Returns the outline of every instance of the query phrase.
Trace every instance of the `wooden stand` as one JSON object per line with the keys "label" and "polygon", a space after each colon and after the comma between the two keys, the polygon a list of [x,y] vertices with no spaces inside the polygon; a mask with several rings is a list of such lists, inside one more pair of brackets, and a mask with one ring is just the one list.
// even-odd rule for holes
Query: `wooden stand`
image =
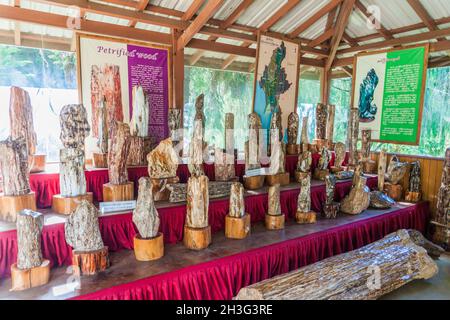
{"label": "wooden stand", "polygon": [[325,204],[323,208],[324,216],[325,218],[330,219],[336,219],[338,213],[340,208],[340,204],[338,203],[334,203],[330,205]]}
{"label": "wooden stand", "polygon": [[163,234],[159,232],[156,237],[148,239],[143,239],[137,234],[134,238],[134,248],[135,256],[138,261],[150,261],[159,259],[164,256],[164,249]]}
{"label": "wooden stand", "polygon": [[251,229],[251,220],[249,214],[245,214],[242,218],[232,217],[228,215],[225,218],[225,237],[232,239],[242,239],[246,238],[249,234]]}
{"label": "wooden stand", "polygon": [[108,154],[106,153],[93,153],[93,166],[96,168],[107,168],[108,166],[108,160],[107,162]]}
{"label": "wooden stand", "polygon": [[245,176],[243,177],[244,187],[244,188],[248,190],[256,190],[261,189],[264,185],[265,180],[265,176],[253,176],[249,177]]}
{"label": "wooden stand", "polygon": [[314,177],[314,179],[320,180],[324,181],[327,175],[329,175],[330,171],[328,169],[324,170],[315,169],[313,177]]}
{"label": "wooden stand", "polygon": [[396,201],[400,201],[402,200],[402,196],[403,190],[402,186],[398,184],[385,183],[384,188],[386,190],[384,190],[389,197]]}
{"label": "wooden stand", "polygon": [[103,185],[103,202],[126,201],[133,200],[134,198],[134,183],[132,182],[127,182],[129,183],[119,185],[115,185],[108,183]]}
{"label": "wooden stand", "polygon": [[288,155],[297,155],[299,154],[300,146],[301,145],[295,144],[287,144],[287,148],[286,150]]}
{"label": "wooden stand", "polygon": [[58,195],[54,195],[52,201],[52,209],[55,213],[69,215],[76,209],[79,203],[83,200],[85,200],[91,203],[93,203],[93,192],[89,192],[84,195],[72,197],[64,197],[59,194]]}
{"label": "wooden stand", "polygon": [[378,172],[377,171],[377,164],[376,162],[372,160],[369,160],[362,163],[363,172],[369,174]]}
{"label": "wooden stand", "polygon": [[11,280],[12,286],[10,291],[20,291],[36,287],[47,284],[50,278],[50,260],[43,260],[41,266],[23,270],[17,268],[17,264],[11,265]]}
{"label": "wooden stand", "polygon": [[288,185],[290,182],[290,175],[287,171],[286,173],[282,173],[273,175],[267,175],[266,178],[266,182],[268,186],[273,186],[277,184],[280,184],[280,186]]}
{"label": "wooden stand", "polygon": [[25,209],[29,209],[35,211],[37,210],[36,206],[35,195],[34,191],[29,193],[30,194],[15,196],[7,196],[0,194],[0,220],[11,222],[16,222],[17,213]]}
{"label": "wooden stand", "polygon": [[72,263],[74,270],[74,274],[79,275],[94,275],[98,273],[107,269],[110,265],[109,257],[108,252],[108,247],[105,246],[103,249],[98,250],[89,252],[79,251],[72,251]]}
{"label": "wooden stand", "polygon": [[295,171],[295,181],[300,183],[303,180],[309,178],[311,174],[308,172],[303,172]]}
{"label": "wooden stand", "polygon": [[152,190],[154,201],[168,201],[170,196],[170,191],[167,187],[167,184],[174,184],[179,182],[179,177],[173,177],[171,178],[157,179],[151,178]]}
{"label": "wooden stand", "polygon": [[266,214],[265,217],[265,223],[266,229],[271,230],[280,230],[285,228],[285,218],[284,214],[278,215],[272,215]]}
{"label": "wooden stand", "polygon": [[296,222],[299,224],[312,224],[316,223],[317,217],[316,213],[314,211],[306,212],[308,213],[296,211]]}
{"label": "wooden stand", "polygon": [[31,166],[30,173],[34,173],[41,172],[45,171],[46,161],[46,155],[38,155],[36,154],[31,156]]}
{"label": "wooden stand", "polygon": [[203,228],[191,228],[185,225],[184,228],[184,233],[183,242],[185,246],[189,249],[194,250],[201,250],[207,248],[211,243],[211,228],[210,226]]}
{"label": "wooden stand", "polygon": [[407,202],[416,203],[420,201],[421,199],[421,193],[419,192],[409,192],[409,190],[406,194],[405,199]]}
{"label": "wooden stand", "polygon": [[324,139],[314,139],[313,142],[313,144],[317,146],[317,151],[315,152],[320,152],[320,150],[324,147],[328,147],[328,140]]}

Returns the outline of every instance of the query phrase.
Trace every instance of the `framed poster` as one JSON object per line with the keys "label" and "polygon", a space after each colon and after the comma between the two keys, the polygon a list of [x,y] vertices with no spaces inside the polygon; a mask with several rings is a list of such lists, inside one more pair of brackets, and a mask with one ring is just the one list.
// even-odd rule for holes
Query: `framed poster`
{"label": "framed poster", "polygon": [[421,45],[398,49],[358,54],[354,60],[353,86],[352,101],[351,105],[359,110],[360,130],[367,129],[372,130],[372,137],[373,141],[412,145],[418,145],[420,140],[420,132],[428,63],[429,45]]}
{"label": "framed poster", "polygon": [[297,108],[298,89],[300,57],[300,47],[298,43],[275,37],[269,36],[263,33],[258,33],[258,40],[257,56],[254,81],[253,110],[260,116],[263,129],[269,129],[272,114],[281,110],[282,116],[282,126],[287,132],[287,121],[288,117],[291,112],[296,112]]}
{"label": "framed poster", "polygon": [[89,156],[92,151],[97,150],[97,141],[99,128],[98,121],[98,110],[103,102],[106,108],[107,125],[116,120],[130,124],[133,114],[133,88],[138,86],[142,87],[149,105],[148,116],[148,136],[153,146],[168,137],[168,112],[171,96],[171,65],[169,48],[150,45],[143,43],[81,34],[77,34],[77,48],[79,92],[80,98],[86,109],[91,129],[90,135],[86,141],[86,150]]}

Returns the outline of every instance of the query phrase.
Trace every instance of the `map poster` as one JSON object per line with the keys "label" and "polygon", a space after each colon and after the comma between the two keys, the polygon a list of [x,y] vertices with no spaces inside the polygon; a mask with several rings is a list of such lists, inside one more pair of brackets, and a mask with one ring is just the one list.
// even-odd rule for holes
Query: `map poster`
{"label": "map poster", "polygon": [[281,110],[282,118],[282,124],[285,134],[287,130],[287,120],[290,113],[297,111],[298,82],[299,70],[300,48],[298,43],[288,41],[260,34],[258,38],[258,44],[257,63],[255,71],[253,110],[260,116],[263,129],[269,129],[272,114]]}
{"label": "map poster", "polygon": [[414,145],[419,145],[423,104],[427,70],[428,53],[429,47],[425,45],[393,50],[362,54],[355,56],[355,64],[352,102],[352,106],[359,109],[360,130],[368,129],[372,130],[372,140],[377,141],[391,143]]}
{"label": "map poster", "polygon": [[108,128],[114,120],[130,124],[133,116],[133,88],[140,86],[145,94],[149,109],[146,114],[148,126],[147,136],[153,146],[168,137],[168,111],[170,103],[170,72],[169,49],[162,47],[155,47],[144,44],[95,36],[78,35],[78,70],[80,94],[80,98],[86,109],[91,129],[90,135],[86,140],[86,150],[89,156],[91,152],[99,152],[97,142],[99,135],[100,108],[104,105],[106,113],[106,124]]}

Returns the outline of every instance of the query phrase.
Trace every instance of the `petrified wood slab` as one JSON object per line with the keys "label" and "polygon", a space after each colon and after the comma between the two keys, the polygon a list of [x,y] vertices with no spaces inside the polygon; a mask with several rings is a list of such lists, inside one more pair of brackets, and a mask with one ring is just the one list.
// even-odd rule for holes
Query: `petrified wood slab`
{"label": "petrified wood slab", "polygon": [[202,228],[192,228],[185,225],[184,228],[184,232],[183,243],[188,249],[195,250],[201,250],[206,248],[210,245],[212,241],[211,234],[211,227],[209,226]]}
{"label": "petrified wood slab", "polygon": [[[437,274],[438,268],[436,264],[428,255],[425,249],[416,245],[411,239],[406,230],[400,230],[395,233],[391,234],[380,240],[359,249],[335,256],[307,266],[286,274],[274,277],[241,289],[236,298],[241,301],[250,299],[265,300],[369,300],[376,299],[416,279],[428,279]],[[378,282],[375,274],[380,277]]]}
{"label": "petrified wood slab", "polygon": [[103,185],[103,201],[106,202],[123,201],[134,200],[134,182],[131,181],[126,183],[117,185],[109,183]]}
{"label": "petrified wood slab", "polygon": [[93,203],[93,192],[87,192],[86,194],[78,196],[72,197],[64,197],[61,195],[54,195],[52,199],[52,209],[55,213],[69,215],[74,211],[75,211],[80,202],[84,200]]}
{"label": "petrified wood slab", "polygon": [[28,269],[19,269],[16,264],[11,264],[11,291],[20,291],[44,285],[48,283],[50,278],[50,260],[44,260],[39,266]]}
{"label": "petrified wood slab", "polygon": [[12,196],[25,195],[30,193],[28,165],[28,155],[24,138],[14,139],[9,136],[7,140],[0,141],[0,167],[3,180],[3,193],[7,196]]}
{"label": "petrified wood slab", "polygon": [[202,175],[198,177],[192,176],[188,179],[187,190],[187,205],[186,222],[186,226],[190,228],[205,228],[209,226],[208,219],[209,199],[208,184],[209,180],[207,176]]}
{"label": "petrified wood slab", "polygon": [[41,213],[30,210],[22,210],[17,216],[17,245],[18,249],[17,258],[17,268],[22,270],[29,269],[41,266],[43,260],[40,242],[41,234],[44,222],[44,218]]}
{"label": "petrified wood slab", "polygon": [[127,166],[142,166],[146,164],[146,156],[144,144],[144,139],[143,137],[135,136],[130,136],[129,139],[129,151],[127,159]]}
{"label": "petrified wood slab", "polygon": [[0,195],[0,220],[11,222],[16,222],[17,218],[17,214],[21,211],[27,209],[35,211],[36,207],[35,192],[31,192],[25,195],[13,196],[6,196]]}
{"label": "petrified wood slab", "polygon": [[251,227],[251,220],[249,214],[245,214],[244,216],[239,217],[235,217],[228,215],[225,218],[225,237],[232,239],[243,239],[247,237],[250,233]]}
{"label": "petrified wood slab", "polygon": [[129,151],[129,144],[130,132],[129,127],[127,124],[115,121],[111,127],[109,135],[110,136],[108,150],[108,164],[109,182],[114,185],[124,184],[128,182],[128,176],[127,169],[126,165]]}
{"label": "petrified wood slab", "polygon": [[236,182],[231,185],[230,195],[229,206],[229,214],[227,214],[231,217],[239,218],[243,217],[246,213],[245,212],[244,191],[243,185],[238,182]]}
{"label": "petrified wood slab", "polygon": [[163,234],[159,232],[156,237],[152,238],[142,239],[138,234],[134,238],[134,249],[136,260],[141,261],[151,261],[159,259],[164,256],[164,249]]}
{"label": "petrified wood slab", "polygon": [[76,275],[94,275],[98,273],[107,269],[110,265],[108,250],[108,247],[104,247],[100,249],[92,251],[85,251],[73,250],[72,255],[72,263],[75,276]]}
{"label": "petrified wood slab", "polygon": [[141,177],[139,180],[139,185],[138,196],[137,200],[136,207],[133,211],[133,215],[132,219],[138,230],[140,238],[147,239],[156,237],[158,233],[160,222],[159,215],[157,210],[154,204],[153,198],[152,187],[151,183],[150,178],[146,177]]}
{"label": "petrified wood slab", "polygon": [[90,129],[89,122],[88,124],[86,110],[82,104],[70,104],[65,106],[61,109],[60,116],[60,123],[61,129],[60,138],[65,149],[66,148],[73,148],[82,150],[84,153],[85,138],[89,135]]}
{"label": "petrified wood slab", "polygon": [[[209,181],[208,186],[209,198],[213,199],[214,198],[218,198],[225,197],[230,195],[230,189],[233,182],[225,182]],[[186,193],[187,195],[187,184],[183,183],[177,183],[175,184],[168,184],[167,187],[170,191],[170,195],[169,200],[171,202],[182,202],[187,200]]]}

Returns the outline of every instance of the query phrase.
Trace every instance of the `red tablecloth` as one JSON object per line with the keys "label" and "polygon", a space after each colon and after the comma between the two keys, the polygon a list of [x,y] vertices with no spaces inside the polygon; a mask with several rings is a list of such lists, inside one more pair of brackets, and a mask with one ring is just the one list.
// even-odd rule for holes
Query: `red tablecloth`
{"label": "red tablecloth", "polygon": [[299,268],[316,262],[331,256],[354,250],[377,240],[392,232],[402,229],[414,228],[424,233],[429,216],[429,208],[428,203],[420,203],[413,206],[382,215],[293,239],[210,261],[116,286],[74,298],[79,299],[136,300],[164,299],[231,300],[242,288],[252,284]]}
{"label": "red tablecloth", "polygon": [[[99,221],[100,229],[104,243],[112,251],[133,248],[133,239],[137,231],[132,221],[132,213],[120,214],[100,217]],[[71,247],[66,243],[64,233],[64,223],[44,226],[41,245],[44,257],[50,261],[52,266],[71,265]],[[175,243],[182,240],[186,211],[185,204],[158,209],[160,220],[160,230],[164,235],[165,243]],[[17,241],[16,230],[0,232],[0,278],[10,275],[10,265],[17,260]],[[213,233],[224,229],[225,217],[228,213],[229,205],[229,199],[210,200],[209,211],[209,221]],[[246,211],[251,215],[252,224],[263,220],[268,209],[268,201],[267,194],[260,194],[256,195],[250,195],[245,198]],[[281,209],[286,216],[287,220],[295,218],[299,189],[281,191]],[[311,187],[311,197],[312,209],[319,213],[326,198],[324,185]],[[349,191],[351,187],[351,181],[338,182],[336,186],[336,201],[342,199]],[[371,189],[377,186],[377,178],[369,178],[367,184]]]}

